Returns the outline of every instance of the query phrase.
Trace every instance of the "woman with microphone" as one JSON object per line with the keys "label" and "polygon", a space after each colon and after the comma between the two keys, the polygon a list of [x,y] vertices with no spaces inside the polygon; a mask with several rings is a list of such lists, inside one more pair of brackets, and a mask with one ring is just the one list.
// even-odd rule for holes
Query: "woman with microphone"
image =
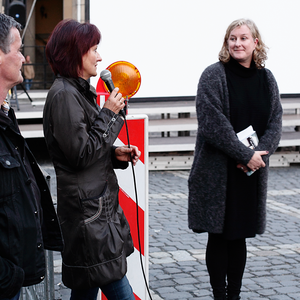
{"label": "woman with microphone", "polygon": [[102,60],[97,50],[101,38],[101,34],[95,25],[85,23],[81,24],[73,20],[62,20],[55,28],[50,37],[46,47],[46,54],[47,58],[56,78],[48,93],[44,110],[44,132],[47,145],[56,172],[57,182],[57,191],[58,215],[63,234],[65,245],[62,255],[62,279],[64,284],[71,289],[71,300],[93,300],[97,298],[99,287],[109,300],[134,300],[133,291],[126,277],[127,266],[126,259],[134,250],[132,239],[129,226],[118,199],[119,188],[114,168],[126,169],[130,160],[136,164],[140,155],[139,149],[133,145],[129,148],[125,146],[117,147],[113,145],[124,123],[123,117],[119,113],[124,106],[124,100],[117,87],[112,91],[102,109],[97,105],[95,89],[88,82],[91,76],[97,76],[97,64]]}

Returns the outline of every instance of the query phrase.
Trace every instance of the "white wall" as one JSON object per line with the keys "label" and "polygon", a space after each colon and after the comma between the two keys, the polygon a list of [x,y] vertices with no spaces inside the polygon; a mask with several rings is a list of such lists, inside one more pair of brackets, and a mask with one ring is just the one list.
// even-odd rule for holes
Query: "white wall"
{"label": "white wall", "polygon": [[[113,62],[123,60],[130,62],[138,68],[141,74],[142,81],[140,89],[135,97],[191,96],[196,94],[198,80],[203,70],[209,65],[217,61],[227,27],[234,20],[240,18],[251,18],[259,28],[263,39],[269,48],[268,58],[266,65],[273,73],[279,85],[280,93],[300,93],[299,73],[300,67],[300,44],[298,0],[254,0],[250,1],[232,0],[148,0],[104,0],[90,0],[90,7],[91,23],[95,24],[101,31],[102,37],[99,48],[99,52],[103,60],[98,66],[98,74]],[[99,77],[92,78],[92,84],[96,85]]]}

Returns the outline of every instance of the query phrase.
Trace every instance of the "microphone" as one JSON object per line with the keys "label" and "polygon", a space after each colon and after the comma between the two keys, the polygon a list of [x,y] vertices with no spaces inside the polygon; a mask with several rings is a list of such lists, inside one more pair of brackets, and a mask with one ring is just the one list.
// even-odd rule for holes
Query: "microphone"
{"label": "microphone", "polygon": [[[111,77],[111,72],[108,70],[106,69],[102,71],[101,70],[100,77],[103,80],[110,92],[111,93],[115,88],[114,84]],[[125,113],[123,109],[122,108],[119,112],[125,119]],[[125,106],[126,108],[126,105]]]}
{"label": "microphone", "polygon": [[106,69],[102,71],[101,70],[100,77],[105,83],[110,92],[112,92],[113,91],[115,87],[111,77],[111,72],[108,70]]}

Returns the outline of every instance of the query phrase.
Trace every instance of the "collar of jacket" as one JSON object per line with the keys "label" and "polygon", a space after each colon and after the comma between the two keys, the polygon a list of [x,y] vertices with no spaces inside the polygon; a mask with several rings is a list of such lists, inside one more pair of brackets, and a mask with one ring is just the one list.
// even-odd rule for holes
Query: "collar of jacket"
{"label": "collar of jacket", "polygon": [[7,116],[6,116],[4,112],[0,109],[0,125],[1,129],[5,130],[9,125],[10,127],[11,122],[10,118]]}
{"label": "collar of jacket", "polygon": [[97,94],[95,88],[89,84],[86,80],[80,77],[76,78],[74,78],[64,77],[59,75],[56,77],[60,77],[63,78],[69,82],[71,84],[91,102],[95,104],[96,102]]}
{"label": "collar of jacket", "polygon": [[15,133],[20,134],[20,132],[18,128],[15,114],[13,109],[10,107],[9,113],[9,117],[5,115],[5,114],[0,108],[0,127],[2,130],[6,130],[8,127],[12,129]]}

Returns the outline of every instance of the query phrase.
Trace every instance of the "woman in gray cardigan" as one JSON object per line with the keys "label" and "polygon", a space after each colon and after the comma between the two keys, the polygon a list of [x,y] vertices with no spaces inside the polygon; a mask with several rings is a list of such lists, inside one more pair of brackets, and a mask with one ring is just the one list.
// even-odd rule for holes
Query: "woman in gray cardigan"
{"label": "woman in gray cardigan", "polygon": [[[240,299],[240,293],[247,254],[246,245],[246,239],[264,233],[266,222],[266,205],[268,170],[268,161],[270,156],[276,149],[280,140],[282,121],[282,111],[277,83],[271,72],[263,66],[267,58],[265,45],[262,41],[256,25],[250,20],[241,19],[233,22],[228,27],[219,56],[220,61],[206,68],[200,78],[196,100],[198,128],[194,160],[189,179],[189,205],[188,209],[189,227],[196,233],[208,232],[208,240],[206,252],[206,262],[215,299]],[[254,150],[241,143],[236,134],[251,125],[256,132],[260,141]],[[255,171],[251,176],[246,175],[248,171]]]}

